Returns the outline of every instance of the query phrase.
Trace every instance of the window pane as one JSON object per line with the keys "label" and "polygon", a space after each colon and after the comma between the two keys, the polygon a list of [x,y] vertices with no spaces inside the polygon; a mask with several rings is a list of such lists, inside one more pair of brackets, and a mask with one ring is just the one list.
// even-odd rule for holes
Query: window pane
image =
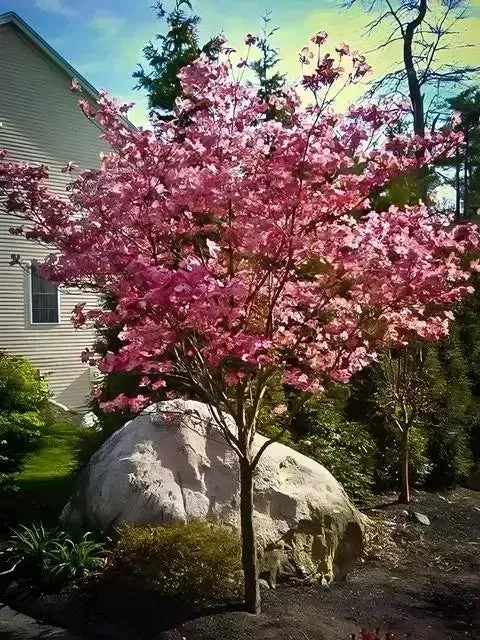
{"label": "window pane", "polygon": [[45,279],[38,276],[35,266],[31,266],[31,295],[32,317],[32,323],[59,323],[58,295],[57,286]]}

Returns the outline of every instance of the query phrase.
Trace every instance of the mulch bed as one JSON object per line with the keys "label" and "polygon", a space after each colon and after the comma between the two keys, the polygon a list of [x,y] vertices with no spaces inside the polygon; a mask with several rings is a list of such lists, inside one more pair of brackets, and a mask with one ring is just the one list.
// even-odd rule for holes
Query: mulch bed
{"label": "mulch bed", "polygon": [[263,613],[257,617],[238,610],[233,602],[210,609],[187,613],[162,604],[150,596],[133,591],[114,580],[100,582],[62,598],[49,596],[39,600],[29,597],[12,596],[13,606],[36,617],[45,617],[51,622],[71,629],[92,640],[343,640],[364,627],[380,627],[383,633],[392,632],[399,638],[409,637],[413,640],[480,640],[480,493],[461,489],[442,495],[417,492],[410,509],[427,515],[432,525],[426,527],[416,522],[400,504],[367,510],[369,516],[382,523],[381,530],[389,532],[388,539],[379,534],[369,548],[365,561],[357,566],[345,583],[327,587],[285,584],[274,590],[263,590]]}

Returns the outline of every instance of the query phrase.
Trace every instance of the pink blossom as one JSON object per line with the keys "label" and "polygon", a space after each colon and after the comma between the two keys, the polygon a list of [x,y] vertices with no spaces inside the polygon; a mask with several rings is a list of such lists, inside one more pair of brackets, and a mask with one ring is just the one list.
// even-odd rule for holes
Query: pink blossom
{"label": "pink blossom", "polygon": [[316,34],[316,35],[312,37],[311,41],[315,44],[319,46],[325,43],[327,39],[328,35],[326,31],[321,31]]}
{"label": "pink blossom", "polygon": [[78,168],[78,165],[71,161],[69,161],[66,166],[61,169],[61,172],[64,173],[70,173],[74,170]]}
{"label": "pink blossom", "polygon": [[[286,384],[312,393],[327,379],[344,382],[375,359],[378,350],[390,344],[404,344],[416,337],[435,341],[446,334],[456,304],[471,292],[470,275],[480,267],[477,260],[468,265],[466,257],[479,250],[479,227],[471,223],[452,225],[452,219],[432,215],[426,206],[373,208],[374,196],[395,178],[453,153],[462,140],[458,132],[447,130],[420,138],[391,134],[391,126],[402,114],[402,104],[363,104],[338,115],[321,100],[342,75],[354,83],[370,71],[364,56],[341,46],[342,65],[353,70],[345,72],[331,55],[323,55],[302,84],[317,92],[314,106],[303,106],[296,87],[286,87],[281,98],[272,99],[285,113],[285,123],[265,118],[267,106],[260,101],[254,88],[232,77],[230,64],[202,57],[179,73],[185,95],[176,105],[177,119],[159,124],[156,133],[127,128],[123,116],[127,109],[102,93],[95,107],[85,100],[79,104],[87,117],[95,119],[112,151],[101,156],[99,169],[76,172],[67,192],[59,196],[47,188],[48,168],[15,163],[0,151],[0,197],[8,214],[26,221],[13,231],[53,247],[56,253],[41,265],[42,273],[62,285],[110,295],[118,301],[114,312],[75,306],[72,316],[75,327],[91,324],[100,329],[121,328],[122,347],[116,353],[84,351],[85,362],[97,361],[101,372],[125,371],[140,374],[142,386],[158,390],[184,366],[183,374],[195,380],[198,373],[207,371],[226,397],[248,392],[255,383],[277,375]],[[120,397],[103,405],[108,410],[140,410],[148,401],[145,395]],[[304,63],[314,60],[309,48],[302,51]],[[316,35],[315,45],[324,44],[326,33]]]}
{"label": "pink blossom", "polygon": [[299,58],[301,63],[305,65],[309,65],[311,61],[314,57],[314,55],[308,47],[303,47],[300,53],[300,54]]}
{"label": "pink blossom", "polygon": [[344,42],[340,43],[334,50],[340,54],[340,56],[350,55],[350,48],[348,44]]}

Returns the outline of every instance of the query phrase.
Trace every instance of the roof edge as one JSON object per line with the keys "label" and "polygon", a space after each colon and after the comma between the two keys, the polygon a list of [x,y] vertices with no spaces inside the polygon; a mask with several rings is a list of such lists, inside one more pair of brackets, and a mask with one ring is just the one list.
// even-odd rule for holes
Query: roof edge
{"label": "roof edge", "polygon": [[5,24],[11,24],[15,27],[22,33],[40,49],[58,66],[68,75],[72,78],[76,78],[85,90],[96,100],[98,100],[99,94],[95,87],[82,76],[45,40],[18,15],[15,12],[11,11],[0,15],[0,25]]}
{"label": "roof edge", "polygon": [[[77,79],[83,90],[97,103],[99,96],[99,92],[89,81],[76,71],[74,67],[69,63],[44,39],[17,14],[13,10],[0,15],[0,25],[11,24],[32,43],[39,49],[58,67],[67,75],[72,79]],[[126,118],[122,117],[122,120],[131,128],[135,130],[138,128]]]}

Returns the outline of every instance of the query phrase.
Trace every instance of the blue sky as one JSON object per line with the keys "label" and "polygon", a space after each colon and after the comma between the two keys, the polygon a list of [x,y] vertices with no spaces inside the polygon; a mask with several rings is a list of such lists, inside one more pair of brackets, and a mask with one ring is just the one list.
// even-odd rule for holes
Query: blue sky
{"label": "blue sky", "polygon": [[[142,56],[142,48],[162,27],[151,8],[153,0],[0,0],[0,12],[14,10],[25,20],[84,76],[97,88],[104,88],[120,99],[138,102],[130,117],[138,125],[146,122],[146,101],[142,93],[133,90],[134,82],[131,75]],[[234,47],[241,48],[243,37],[247,32],[259,32],[262,14],[267,9],[271,10],[273,23],[279,27],[277,42],[281,50],[283,68],[293,78],[299,73],[298,52],[315,32],[324,29],[330,34],[332,45],[344,40],[364,52],[374,48],[384,34],[380,33],[370,42],[365,39],[363,30],[368,19],[360,8],[345,12],[340,9],[340,0],[197,0],[193,6],[202,19],[200,34],[202,40],[223,30]],[[465,39],[478,43],[480,30],[480,0],[473,0],[473,16],[462,24]],[[369,59],[377,75],[386,72],[392,65],[392,56],[373,54]],[[478,50],[467,49],[459,52],[460,59],[468,59],[475,55],[478,63]]]}

